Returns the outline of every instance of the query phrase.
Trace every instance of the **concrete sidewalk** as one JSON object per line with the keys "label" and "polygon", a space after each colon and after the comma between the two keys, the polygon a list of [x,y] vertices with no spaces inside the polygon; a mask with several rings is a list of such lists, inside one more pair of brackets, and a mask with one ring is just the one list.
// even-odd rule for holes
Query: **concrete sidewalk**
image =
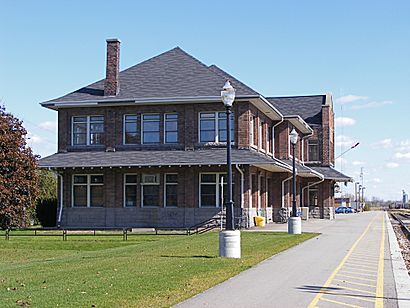
{"label": "concrete sidewalk", "polygon": [[[371,307],[383,305],[387,307],[397,307],[397,302],[387,234],[383,212],[368,212],[370,213],[350,214],[339,216],[333,221],[318,220],[305,222],[303,226],[303,232],[321,232],[320,236],[270,258],[250,269],[176,306],[180,307],[309,307],[319,306],[324,307],[339,307],[343,306],[358,307]],[[271,224],[265,227],[263,231],[286,231],[286,225]]]}

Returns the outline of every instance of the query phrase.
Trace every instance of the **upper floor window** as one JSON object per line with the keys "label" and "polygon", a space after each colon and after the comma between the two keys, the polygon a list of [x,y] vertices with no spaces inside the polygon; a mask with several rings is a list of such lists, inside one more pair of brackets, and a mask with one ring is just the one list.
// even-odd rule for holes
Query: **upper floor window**
{"label": "upper floor window", "polygon": [[138,134],[138,124],[137,126],[138,116],[136,115],[125,115],[124,118],[124,134],[123,138],[124,144],[137,144],[138,140],[137,138]]}
{"label": "upper floor window", "polygon": [[273,130],[273,126],[269,126],[268,129],[268,152],[273,153],[274,153],[274,143]]}
{"label": "upper floor window", "polygon": [[104,116],[76,116],[72,118],[72,145],[96,145],[103,144],[104,132]]}
{"label": "upper floor window", "polygon": [[73,207],[102,207],[104,204],[104,188],[103,190],[104,180],[103,175],[73,175],[72,197],[73,197],[72,203]]}
{"label": "upper floor window", "polygon": [[311,161],[319,161],[319,145],[318,140],[308,140],[308,160]]}
{"label": "upper floor window", "polygon": [[[226,125],[226,113],[222,112],[204,112],[200,113],[200,117],[199,130],[200,134],[199,138],[200,142],[226,142],[227,138]],[[234,142],[234,116],[232,113],[230,117],[231,125],[231,141]]]}
{"label": "upper floor window", "polygon": [[160,115],[158,114],[143,114],[142,117],[142,143],[144,144],[148,144],[159,143],[160,141]]}
{"label": "upper floor window", "polygon": [[165,129],[164,136],[164,143],[178,143],[178,114],[174,113],[168,113],[170,114],[165,114],[164,118],[165,120],[164,131]]}

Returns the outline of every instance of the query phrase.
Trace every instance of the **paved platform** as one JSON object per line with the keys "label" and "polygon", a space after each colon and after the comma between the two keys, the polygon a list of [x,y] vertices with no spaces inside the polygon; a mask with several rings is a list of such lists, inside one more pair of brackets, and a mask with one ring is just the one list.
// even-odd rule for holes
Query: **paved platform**
{"label": "paved platform", "polygon": [[[402,308],[410,304],[410,294],[405,298],[397,298],[386,225],[388,223],[383,212],[369,212],[365,213],[340,215],[333,221],[318,220],[303,222],[303,232],[321,232],[320,236],[270,258],[250,269],[176,306],[180,308],[187,307],[398,307],[398,302]],[[286,225],[271,224],[265,227],[262,231],[286,231]]]}

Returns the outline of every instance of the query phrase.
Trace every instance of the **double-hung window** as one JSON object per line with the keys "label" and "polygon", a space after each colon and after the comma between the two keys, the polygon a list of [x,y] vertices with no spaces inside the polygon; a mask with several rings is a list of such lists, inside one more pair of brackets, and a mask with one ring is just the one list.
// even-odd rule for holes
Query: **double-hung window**
{"label": "double-hung window", "polygon": [[124,130],[123,140],[124,144],[137,144],[138,140],[138,126],[137,122],[138,120],[138,116],[136,115],[124,115],[124,125],[123,132]]}
{"label": "double-hung window", "polygon": [[164,115],[165,124],[164,125],[165,132],[164,133],[164,143],[178,143],[178,114],[174,113],[168,113]]}
{"label": "double-hung window", "polygon": [[318,140],[308,140],[308,160],[311,161],[315,161],[315,162],[320,160],[319,157],[319,145]]}
{"label": "double-hung window", "polygon": [[[227,142],[226,121],[226,112],[201,112],[199,118],[199,139],[201,143],[214,142]],[[230,119],[231,123],[231,141],[234,142],[234,114],[231,114]]]}
{"label": "double-hung window", "polygon": [[141,191],[142,206],[144,207],[155,206],[159,206],[160,204],[160,181],[159,174],[142,174]]}
{"label": "double-hung window", "polygon": [[227,203],[227,181],[226,174],[222,173],[200,173],[200,207],[221,207],[223,203]]}
{"label": "double-hung window", "polygon": [[142,114],[142,143],[145,144],[155,144],[160,142],[160,115],[158,114]]}
{"label": "double-hung window", "polygon": [[125,174],[124,177],[124,206],[127,207],[135,207],[137,204],[137,174]]}
{"label": "double-hung window", "polygon": [[72,207],[102,207],[104,204],[104,191],[103,187],[104,183],[104,179],[103,175],[73,175],[73,189],[72,193],[73,199]]}
{"label": "double-hung window", "polygon": [[168,173],[164,175],[165,179],[164,196],[165,206],[168,207],[176,207],[177,205],[177,196],[178,180],[178,176],[179,175],[175,174]]}
{"label": "double-hung window", "polygon": [[72,118],[72,145],[96,145],[103,144],[104,134],[104,116],[76,116]]}

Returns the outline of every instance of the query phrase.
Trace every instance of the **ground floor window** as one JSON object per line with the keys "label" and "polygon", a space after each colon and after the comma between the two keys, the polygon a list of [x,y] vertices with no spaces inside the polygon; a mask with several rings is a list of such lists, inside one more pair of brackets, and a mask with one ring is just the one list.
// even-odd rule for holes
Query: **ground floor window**
{"label": "ground floor window", "polygon": [[125,174],[124,177],[124,206],[127,207],[135,207],[137,204],[137,175],[135,174]]}
{"label": "ground floor window", "polygon": [[104,204],[104,179],[103,175],[73,175],[72,198],[73,199],[72,206],[75,207],[102,207]]}
{"label": "ground floor window", "polygon": [[176,207],[177,205],[177,195],[178,179],[178,175],[169,173],[164,175],[164,181],[165,185],[164,186],[164,200],[165,204],[163,204],[167,207]]}
{"label": "ground floor window", "polygon": [[[227,200],[227,179],[225,173],[200,173],[200,197],[199,199],[200,203],[200,207],[221,207]],[[234,190],[234,184],[233,186],[233,192]]]}
{"label": "ground floor window", "polygon": [[142,174],[141,189],[141,195],[142,207],[147,207],[154,206],[156,207],[160,205],[160,179],[159,174]]}
{"label": "ground floor window", "polygon": [[309,187],[308,192],[309,202],[309,206],[318,206],[318,186],[316,185],[314,186]]}

